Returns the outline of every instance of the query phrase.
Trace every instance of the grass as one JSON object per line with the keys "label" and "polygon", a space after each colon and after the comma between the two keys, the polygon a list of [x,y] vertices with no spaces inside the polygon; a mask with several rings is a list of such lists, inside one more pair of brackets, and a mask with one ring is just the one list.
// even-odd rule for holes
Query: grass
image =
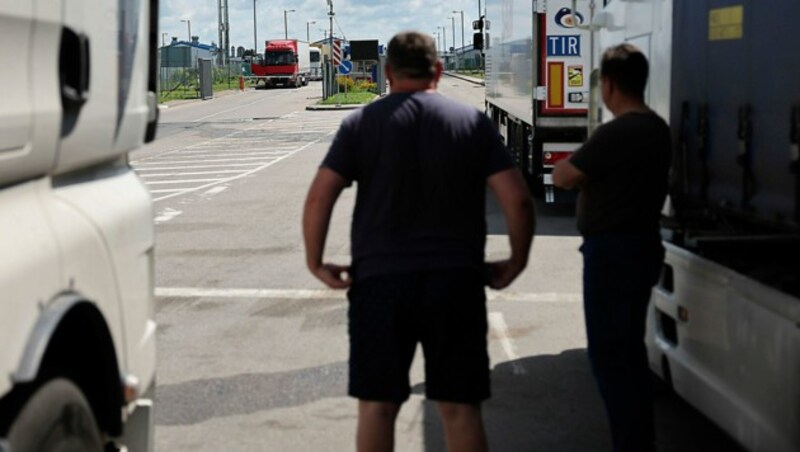
{"label": "grass", "polygon": [[373,93],[369,92],[351,92],[347,93],[338,93],[321,102],[322,105],[344,105],[365,104],[373,100],[377,96]]}
{"label": "grass", "polygon": [[[176,100],[199,99],[200,97],[196,86],[193,85],[179,88],[171,92],[161,92],[159,98],[160,103]],[[237,90],[239,86],[238,79],[231,79],[230,85],[226,80],[212,84],[212,92],[215,93],[228,90]]]}
{"label": "grass", "polygon": [[456,71],[453,72],[475,78],[483,79],[485,78],[484,71],[480,70],[460,70]]}

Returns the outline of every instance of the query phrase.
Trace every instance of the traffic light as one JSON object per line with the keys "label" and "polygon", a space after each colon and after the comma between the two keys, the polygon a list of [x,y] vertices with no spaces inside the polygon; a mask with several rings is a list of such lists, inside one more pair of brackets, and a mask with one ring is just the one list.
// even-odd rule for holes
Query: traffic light
{"label": "traffic light", "polygon": [[474,33],[473,38],[473,49],[476,50],[482,50],[483,48],[483,33],[477,32],[479,33]]}

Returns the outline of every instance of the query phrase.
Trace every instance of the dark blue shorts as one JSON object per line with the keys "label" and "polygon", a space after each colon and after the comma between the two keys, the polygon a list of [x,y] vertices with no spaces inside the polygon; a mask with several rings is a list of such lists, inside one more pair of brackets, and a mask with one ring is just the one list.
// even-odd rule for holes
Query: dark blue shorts
{"label": "dark blue shorts", "polygon": [[402,403],[410,395],[409,371],[417,344],[421,343],[425,359],[426,397],[435,400],[462,403],[477,403],[488,398],[490,394],[486,301],[482,273],[471,269],[455,269],[374,276],[362,281],[356,281],[348,292],[350,302],[348,311],[350,343],[349,382],[349,395],[364,400]]}

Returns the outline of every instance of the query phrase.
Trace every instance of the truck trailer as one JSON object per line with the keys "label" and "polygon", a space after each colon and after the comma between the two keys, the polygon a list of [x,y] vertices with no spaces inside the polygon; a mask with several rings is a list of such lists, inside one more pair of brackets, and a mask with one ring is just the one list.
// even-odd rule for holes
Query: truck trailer
{"label": "truck trailer", "polygon": [[311,62],[309,46],[307,42],[294,39],[280,40],[266,41],[263,57],[258,61],[251,64],[252,75],[264,81],[266,87],[273,87],[278,85],[299,87],[307,85],[311,75]]}
{"label": "truck trailer", "polygon": [[485,49],[486,111],[497,127],[526,179],[533,195],[549,203],[575,200],[574,193],[555,188],[552,183],[551,173],[556,162],[569,157],[586,138],[589,88],[588,73],[591,63],[591,33],[579,27],[588,17],[588,7],[580,3],[573,15],[570,0],[487,0],[487,16],[491,38],[484,41],[491,44]]}
{"label": "truck trailer", "polygon": [[0,65],[0,84],[14,88],[4,90],[0,110],[0,291],[0,450],[14,452],[72,450],[99,452],[105,450],[152,451],[156,355],[156,329],[153,294],[154,270],[153,204],[147,189],[128,163],[128,154],[155,138],[157,111],[158,1],[85,0],[73,2],[49,1],[0,1],[0,58],[15,63]]}
{"label": "truck trailer", "polygon": [[[762,2],[738,0],[647,0],[641,1],[605,0],[587,23],[595,30],[596,52],[625,41],[640,48],[651,62],[646,102],[670,124],[674,146],[669,200],[665,207],[662,233],[667,251],[660,282],[653,291],[648,314],[646,341],[651,368],[677,393],[722,428],[747,450],[757,452],[795,452],[800,450],[800,166],[798,162],[800,143],[800,40],[789,31],[800,14],[800,2],[789,0]],[[610,113],[594,103],[600,121],[610,120]]]}

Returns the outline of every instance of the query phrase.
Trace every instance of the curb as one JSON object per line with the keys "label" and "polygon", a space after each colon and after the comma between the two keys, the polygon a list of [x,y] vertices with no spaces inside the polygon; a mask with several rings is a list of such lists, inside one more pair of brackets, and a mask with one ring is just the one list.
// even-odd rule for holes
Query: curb
{"label": "curb", "polygon": [[308,111],[326,111],[349,110],[354,110],[362,107],[368,104],[352,104],[350,105],[310,105],[305,108]]}
{"label": "curb", "polygon": [[309,111],[325,111],[348,110],[354,110],[365,106],[383,97],[382,95],[376,95],[373,99],[368,102],[364,104],[357,104],[335,105],[322,105],[316,104],[307,106],[305,109]]}
{"label": "curb", "polygon": [[484,80],[466,76],[449,72],[444,72],[443,74],[448,76],[469,82],[478,85],[485,86],[485,82]]}

